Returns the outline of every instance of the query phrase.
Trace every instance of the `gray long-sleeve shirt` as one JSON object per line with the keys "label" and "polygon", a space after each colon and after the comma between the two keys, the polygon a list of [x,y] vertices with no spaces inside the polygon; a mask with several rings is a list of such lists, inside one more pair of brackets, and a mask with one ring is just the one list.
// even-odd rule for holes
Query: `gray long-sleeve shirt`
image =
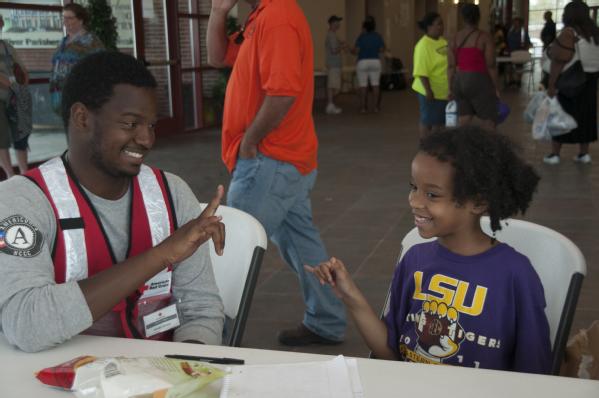
{"label": "gray long-sleeve shirt", "polygon": [[[55,284],[52,257],[52,247],[56,232],[56,220],[51,206],[40,189],[34,183],[23,177],[14,177],[0,184],[0,329],[5,335],[8,341],[25,351],[35,352],[57,345],[84,331],[92,325],[92,315],[77,281]],[[175,330],[174,341],[198,340],[208,344],[220,344],[224,320],[223,305],[216,286],[209,253],[209,244],[204,244],[194,254],[174,268],[172,286],[174,298],[179,300],[179,311],[182,316],[181,325]],[[124,260],[128,244],[130,193],[115,201],[106,200],[87,192],[105,229],[117,260]],[[183,225],[200,214],[201,210],[198,202],[188,185],[177,176],[166,173],[173,200],[178,224]],[[41,247],[21,252],[25,256],[18,256],[5,249],[6,226],[14,222],[15,215],[24,217],[18,222],[28,222],[29,227],[24,229],[25,233],[21,238],[42,238]]]}

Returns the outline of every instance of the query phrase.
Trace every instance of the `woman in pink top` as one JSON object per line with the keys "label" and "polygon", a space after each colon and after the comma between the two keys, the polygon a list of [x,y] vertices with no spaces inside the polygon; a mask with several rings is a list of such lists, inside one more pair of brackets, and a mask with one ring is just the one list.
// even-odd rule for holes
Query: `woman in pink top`
{"label": "woman in pink top", "polygon": [[480,14],[479,7],[473,4],[465,4],[461,11],[465,27],[457,33],[449,45],[448,58],[448,78],[450,86],[450,99],[456,100],[458,106],[459,124],[463,125],[470,124],[474,115],[483,121],[483,127],[494,131],[498,114],[498,90],[494,38],[488,33],[478,29]]}

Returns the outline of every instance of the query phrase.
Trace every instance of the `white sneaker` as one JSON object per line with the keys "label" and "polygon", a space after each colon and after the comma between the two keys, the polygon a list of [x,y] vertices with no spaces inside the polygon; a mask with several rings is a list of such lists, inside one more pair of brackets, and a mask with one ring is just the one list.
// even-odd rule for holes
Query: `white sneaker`
{"label": "white sneaker", "polygon": [[341,108],[336,107],[334,104],[330,103],[329,103],[326,108],[325,112],[328,114],[332,115],[339,114],[342,112]]}
{"label": "white sneaker", "polygon": [[592,159],[590,155],[587,153],[583,155],[580,154],[576,156],[573,158],[574,162],[586,164],[591,163]]}
{"label": "white sneaker", "polygon": [[560,163],[560,156],[555,154],[551,154],[544,157],[543,160],[544,163],[552,165],[556,165]]}

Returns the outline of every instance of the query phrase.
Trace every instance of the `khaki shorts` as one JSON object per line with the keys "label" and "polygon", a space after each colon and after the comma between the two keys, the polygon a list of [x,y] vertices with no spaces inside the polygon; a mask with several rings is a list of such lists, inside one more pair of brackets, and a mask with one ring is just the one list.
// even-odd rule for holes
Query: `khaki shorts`
{"label": "khaki shorts", "polygon": [[381,63],[379,59],[362,59],[357,62],[356,69],[358,83],[360,88],[368,87],[369,81],[371,86],[379,86],[381,77],[382,67]]}
{"label": "khaki shorts", "polygon": [[333,89],[340,90],[341,88],[341,68],[329,68],[327,72],[327,88],[329,89]]}

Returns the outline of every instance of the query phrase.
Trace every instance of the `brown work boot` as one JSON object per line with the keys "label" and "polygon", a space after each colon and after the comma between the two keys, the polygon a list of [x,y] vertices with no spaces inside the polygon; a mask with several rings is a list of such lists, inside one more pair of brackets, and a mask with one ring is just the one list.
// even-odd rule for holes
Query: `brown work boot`
{"label": "brown work boot", "polygon": [[311,331],[302,322],[299,326],[293,329],[288,329],[280,331],[278,336],[278,340],[281,344],[289,346],[303,346],[312,344],[333,345],[341,344],[343,341],[332,340],[321,336]]}

